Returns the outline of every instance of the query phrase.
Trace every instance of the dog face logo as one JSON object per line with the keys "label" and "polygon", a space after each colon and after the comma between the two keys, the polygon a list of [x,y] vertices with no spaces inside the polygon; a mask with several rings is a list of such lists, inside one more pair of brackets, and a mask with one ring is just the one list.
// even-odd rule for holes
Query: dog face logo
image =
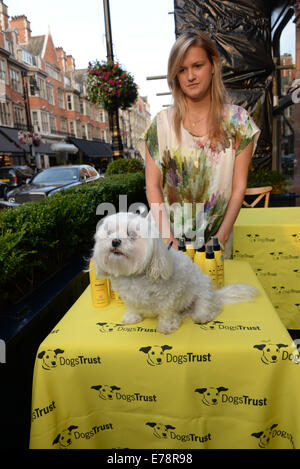
{"label": "dog face logo", "polygon": [[73,430],[78,428],[78,426],[71,425],[66,429],[64,429],[61,433],[57,435],[52,444],[54,445],[58,444],[59,446],[59,448],[64,449],[68,448],[72,443],[72,432]]}
{"label": "dog face logo", "polygon": [[158,438],[161,439],[167,439],[168,435],[168,431],[171,429],[173,430],[176,428],[171,425],[166,425],[159,423],[151,422],[147,422],[146,425],[151,426],[149,427],[153,428],[153,435]]}
{"label": "dog face logo", "polygon": [[38,354],[38,358],[42,360],[42,368],[46,370],[49,370],[57,367],[57,355],[65,352],[63,351],[65,350],[57,349],[53,350],[49,349],[41,352]]}
{"label": "dog face logo", "polygon": [[300,242],[300,234],[298,233],[294,234],[291,235],[293,239],[297,242]]}
{"label": "dog face logo", "polygon": [[224,392],[228,390],[228,388],[222,387],[222,386],[217,388],[213,387],[203,388],[199,388],[195,389],[195,392],[197,392],[202,395],[202,401],[205,405],[209,406],[218,404],[218,399],[221,392]]}
{"label": "dog face logo", "polygon": [[261,361],[265,364],[269,365],[270,364],[277,363],[279,359],[280,353],[280,349],[284,347],[288,347],[288,345],[282,344],[257,344],[259,345],[254,345],[254,347],[262,352],[261,359]]}
{"label": "dog face logo", "polygon": [[91,386],[91,390],[92,389],[99,391],[99,397],[104,400],[112,400],[114,395],[115,391],[122,389],[121,388],[117,386],[102,385],[99,385],[95,386]]}
{"label": "dog face logo", "polygon": [[247,236],[250,241],[250,242],[255,243],[258,239],[261,236],[258,234],[249,234],[245,235]]}
{"label": "dog face logo", "polygon": [[279,252],[274,252],[268,253],[272,256],[273,260],[280,260],[284,254],[282,251],[277,251]]}
{"label": "dog face logo", "polygon": [[270,426],[269,426],[263,431],[255,433],[252,433],[251,436],[253,436],[259,439],[259,447],[262,448],[266,448],[270,442],[272,430],[278,426],[278,424],[274,424]]}
{"label": "dog face logo", "polygon": [[272,286],[272,289],[275,293],[280,295],[286,292],[286,287],[284,286]]}
{"label": "dog face logo", "polygon": [[140,347],[139,351],[144,352],[147,356],[147,363],[151,366],[161,365],[163,363],[164,355],[165,350],[171,350],[172,348],[173,347],[166,345],[160,346],[155,345],[155,346]]}
{"label": "dog face logo", "polygon": [[223,321],[212,321],[210,322],[205,324],[199,323],[194,323],[201,327],[201,329],[206,330],[214,330],[217,326],[219,324],[223,324]]}
{"label": "dog face logo", "polygon": [[107,322],[96,323],[98,324],[96,325],[100,326],[99,328],[100,332],[113,332],[117,326],[121,326],[123,324],[118,324]]}

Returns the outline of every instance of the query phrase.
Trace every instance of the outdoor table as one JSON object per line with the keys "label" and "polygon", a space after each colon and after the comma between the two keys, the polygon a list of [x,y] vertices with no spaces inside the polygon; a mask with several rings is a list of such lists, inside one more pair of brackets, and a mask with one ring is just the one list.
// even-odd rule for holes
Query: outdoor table
{"label": "outdoor table", "polygon": [[135,325],[122,325],[121,320],[126,308],[113,303],[103,309],[95,309],[91,303],[91,291],[89,286],[68,312],[41,344],[36,356],[33,384],[31,436],[30,447],[34,449],[44,448],[95,449],[134,449],[273,448],[300,448],[300,368],[298,351],[251,268],[247,262],[227,260],[225,264],[225,283],[246,282],[259,288],[262,294],[252,303],[242,303],[225,306],[221,314],[208,324],[200,325],[187,318],[175,333],[167,335],[156,332],[156,321],[153,317]]}
{"label": "outdoor table", "polygon": [[248,261],[259,279],[285,326],[289,329],[300,329],[300,207],[287,207],[271,208],[242,208],[233,228],[233,259]]}

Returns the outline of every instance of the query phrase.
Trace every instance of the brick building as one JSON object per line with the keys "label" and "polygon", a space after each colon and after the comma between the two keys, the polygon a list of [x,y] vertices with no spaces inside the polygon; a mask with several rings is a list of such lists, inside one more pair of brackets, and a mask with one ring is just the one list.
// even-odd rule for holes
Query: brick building
{"label": "brick building", "polygon": [[[88,161],[93,162],[97,168],[104,168],[112,156],[111,145],[111,136],[107,112],[101,107],[90,103],[87,96],[85,82],[88,69],[77,70],[73,56],[66,53],[62,47],[55,47],[50,30],[43,36],[32,36],[30,23],[25,15],[16,16],[9,18],[6,5],[0,0],[0,134],[8,128],[15,128],[14,140],[18,147],[17,133],[18,129],[26,129],[30,127],[41,135],[44,145],[36,148],[35,160],[38,167],[44,167],[61,162]],[[120,124],[125,156],[137,156],[136,143],[138,137],[146,127],[150,119],[149,105],[146,98],[139,97],[135,105],[128,111],[120,111]],[[18,164],[29,160],[24,148],[18,149],[15,154],[6,155],[0,148],[0,164],[7,163]]]}

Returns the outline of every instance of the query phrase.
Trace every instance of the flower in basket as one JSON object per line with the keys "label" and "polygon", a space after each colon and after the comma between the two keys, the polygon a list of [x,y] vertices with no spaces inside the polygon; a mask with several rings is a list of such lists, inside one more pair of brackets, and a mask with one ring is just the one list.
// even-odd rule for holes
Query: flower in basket
{"label": "flower in basket", "polygon": [[124,110],[129,108],[136,101],[138,94],[138,90],[133,78],[132,75],[122,68],[118,63],[110,62],[103,62],[95,61],[93,64],[89,63],[87,83],[87,91],[89,99],[93,104],[101,104],[106,111],[111,111],[120,108]]}
{"label": "flower in basket", "polygon": [[32,144],[33,142],[32,133],[28,131],[19,131],[18,134],[18,139],[21,144],[33,145]]}
{"label": "flower in basket", "polygon": [[39,146],[41,142],[41,138],[40,134],[36,133],[33,133],[32,135],[33,145],[35,146]]}

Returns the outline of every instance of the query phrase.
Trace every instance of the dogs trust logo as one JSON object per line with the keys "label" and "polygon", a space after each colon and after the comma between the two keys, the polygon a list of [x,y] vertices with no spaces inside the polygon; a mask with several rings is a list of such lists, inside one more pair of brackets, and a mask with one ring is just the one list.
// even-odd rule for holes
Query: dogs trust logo
{"label": "dogs trust logo", "polygon": [[65,429],[60,433],[57,435],[52,444],[55,445],[59,445],[57,446],[61,449],[65,449],[70,447],[72,443],[73,439],[74,436],[72,432],[79,427],[77,426],[71,425],[66,429]]}
{"label": "dogs trust logo", "polygon": [[263,449],[267,448],[271,442],[275,438],[280,438],[284,440],[285,446],[288,446],[295,450],[294,440],[292,434],[278,428],[278,424],[272,424],[267,427],[261,431],[253,433],[250,435],[258,439],[258,446]]}
{"label": "dogs trust logo", "polygon": [[292,344],[293,350],[289,349],[289,345],[278,343],[280,344],[265,343],[257,344],[253,346],[253,348],[259,350],[260,354],[260,359],[263,364],[268,365],[276,364],[280,361],[289,361],[299,365],[300,361],[299,356],[299,351],[296,347],[295,340]]}
{"label": "dogs trust logo", "polygon": [[165,358],[165,356],[164,352],[167,350],[171,350],[172,348],[171,346],[167,345],[160,346],[156,345],[152,346],[141,347],[139,350],[147,355],[147,363],[151,366],[159,366],[164,362]]}
{"label": "dogs trust logo", "polygon": [[194,391],[202,395],[202,401],[206,406],[216,405],[219,403],[220,395],[223,392],[228,391],[228,388],[220,386],[221,387],[218,387],[198,388]]}
{"label": "dogs trust logo", "polygon": [[169,363],[180,365],[187,363],[206,362],[212,362],[212,353],[202,354],[195,354],[192,352],[188,352],[184,354],[178,354],[166,352],[164,351],[168,350],[172,350],[174,347],[167,345],[160,346],[154,345],[156,346],[150,346],[142,347],[138,350],[148,355],[146,361],[150,366],[155,366],[160,365],[164,362]]}
{"label": "dogs trust logo", "polygon": [[74,367],[79,365],[100,364],[102,363],[99,356],[93,357],[84,357],[83,355],[79,355],[75,357],[67,357],[63,356],[65,350],[57,349],[53,350],[49,349],[39,352],[37,356],[42,362],[42,368],[48,371],[57,368],[57,365],[64,366],[69,366]]}
{"label": "dogs trust logo", "polygon": [[117,386],[103,385],[99,385],[91,386],[91,389],[96,390],[100,399],[109,401],[114,400],[120,400],[128,402],[157,402],[157,397],[155,394],[151,395],[146,395],[136,392],[129,394],[125,393],[124,391],[120,392],[121,388]]}
{"label": "dogs trust logo", "polygon": [[195,392],[200,394],[202,398],[202,403],[207,406],[215,406],[219,404],[227,404],[237,406],[237,405],[250,406],[257,406],[259,407],[267,405],[267,398],[254,398],[249,396],[245,394],[241,395],[233,395],[228,393],[229,389],[223,386],[217,387],[208,387],[196,388]]}
{"label": "dogs trust logo", "polygon": [[134,332],[156,332],[156,328],[146,328],[139,326],[132,327],[124,326],[124,324],[118,323],[105,322],[101,322],[96,324],[99,328],[99,332],[104,333],[121,332],[125,332],[129,333]]}

